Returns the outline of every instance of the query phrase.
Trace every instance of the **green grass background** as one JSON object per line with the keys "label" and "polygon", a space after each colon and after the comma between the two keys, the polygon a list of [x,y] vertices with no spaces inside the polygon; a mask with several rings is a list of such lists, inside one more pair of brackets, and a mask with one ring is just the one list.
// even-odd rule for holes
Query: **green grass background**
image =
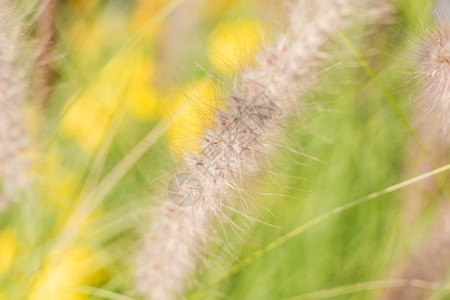
{"label": "green grass background", "polygon": [[[389,279],[394,269],[423,243],[437,213],[442,195],[426,195],[428,204],[412,223],[405,221],[408,189],[422,193],[419,184],[382,196],[329,217],[302,233],[264,253],[256,259],[247,260],[291,230],[328,211],[425,172],[410,166],[433,155],[432,149],[427,153],[412,154],[417,142],[417,134],[412,131],[419,88],[413,79],[415,50],[423,34],[422,26],[430,25],[430,2],[425,0],[399,0],[394,3],[396,10],[392,24],[372,28],[370,24],[357,24],[336,37],[330,45],[330,55],[323,67],[335,65],[319,75],[315,90],[301,96],[300,113],[293,116],[286,125],[285,134],[260,180],[248,183],[248,214],[277,228],[256,222],[234,215],[233,219],[247,232],[235,234],[227,225],[228,237],[218,229],[219,238],[225,241],[234,257],[218,244],[213,243],[207,254],[208,264],[200,269],[188,294],[188,299],[282,299],[362,282]],[[64,113],[71,102],[76,103],[78,96],[96,84],[103,68],[121,53],[126,53],[123,68],[123,81],[132,80],[126,72],[128,63],[140,55],[155,56],[161,42],[158,37],[135,41],[136,36],[119,35],[94,57],[83,57],[71,43],[68,29],[71,23],[81,19],[97,22],[106,15],[113,14],[126,23],[132,14],[133,1],[101,1],[90,11],[75,14],[69,4],[62,5],[57,23],[59,39],[55,51],[61,55],[53,64],[58,76],[55,89],[45,114],[44,133],[47,137],[37,171],[37,189],[12,206],[0,220],[1,227],[11,229],[19,240],[12,264],[0,276],[0,287],[5,299],[27,299],[56,249],[63,250],[53,258],[58,265],[59,256],[81,246],[90,249],[89,258],[96,263],[88,263],[81,279],[66,278],[76,283],[61,299],[140,299],[133,287],[133,258],[140,245],[140,236],[150,226],[152,206],[165,197],[165,187],[176,165],[176,160],[170,154],[170,141],[165,133],[97,205],[88,211],[87,222],[82,222],[80,232],[71,237],[64,225],[70,215],[76,216],[82,202],[146,134],[164,121],[160,113],[143,121],[134,119],[120,109],[114,112],[106,134],[97,149],[91,152],[83,152],[73,140],[59,132]],[[262,15],[262,22],[274,30],[273,20],[261,11],[271,3],[236,1],[225,10],[208,16],[207,11],[193,39],[197,44],[183,59],[180,72],[168,70],[166,81],[175,89],[183,90],[187,83],[206,76],[197,63],[220,79],[229,80],[228,76],[215,72],[208,63],[205,37],[215,25],[223,21]],[[60,197],[57,191],[61,177],[49,178],[50,186],[41,184],[49,175],[45,171],[54,151],[58,152],[57,169],[69,170],[76,178],[67,197]],[[353,292],[347,287],[347,294],[328,297],[332,299],[376,299],[382,288]],[[162,112],[170,105],[166,97],[161,97],[159,107]],[[165,22],[164,14],[155,14],[155,26]],[[345,37],[359,54],[355,56],[344,41]],[[60,240],[68,236],[68,244],[60,248]],[[435,299],[450,299],[445,292]],[[160,6],[170,12],[171,3]],[[80,271],[71,268],[63,274]],[[445,175],[440,175],[441,181],[446,185]],[[305,299],[323,299],[317,295]],[[368,64],[370,70],[363,68],[361,64]],[[49,294],[47,299],[60,299]]]}

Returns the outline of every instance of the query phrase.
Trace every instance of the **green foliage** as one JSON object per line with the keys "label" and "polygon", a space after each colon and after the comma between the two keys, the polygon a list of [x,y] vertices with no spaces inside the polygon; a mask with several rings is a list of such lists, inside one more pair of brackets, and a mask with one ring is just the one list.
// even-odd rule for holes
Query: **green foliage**
{"label": "green foliage", "polygon": [[[388,279],[394,269],[422,242],[436,215],[437,200],[427,199],[431,203],[412,224],[405,222],[406,191],[415,189],[415,185],[382,196],[326,218],[307,230],[263,253],[258,252],[290,231],[335,208],[420,174],[405,172],[410,163],[412,147],[421,147],[420,159],[426,160],[432,153],[422,147],[413,125],[417,87],[410,83],[416,42],[422,34],[422,26],[429,23],[429,1],[398,0],[392,24],[376,26],[360,40],[352,39],[365,28],[354,28],[337,36],[333,46],[334,51],[318,80],[317,89],[304,96],[306,101],[285,127],[286,137],[271,158],[266,172],[260,180],[246,182],[247,192],[242,197],[248,197],[249,215],[274,226],[251,221],[236,215],[232,218],[246,233],[234,233],[230,225],[225,225],[227,235],[218,230],[233,256],[222,246],[213,245],[207,255],[210,263],[198,272],[198,282],[188,294],[188,299],[256,299],[282,299],[362,282]],[[160,12],[150,16],[143,30],[128,29],[108,32],[106,41],[91,40],[92,53],[77,48],[78,35],[91,34],[90,30],[106,30],[118,19],[124,27],[132,23],[134,6],[126,1],[100,1],[91,11],[74,13],[71,1],[62,5],[58,19],[58,45],[55,51],[61,56],[54,64],[58,77],[55,90],[46,113],[48,137],[36,171],[43,178],[37,181],[37,192],[14,204],[5,212],[0,225],[3,231],[11,229],[18,239],[13,261],[6,269],[0,269],[0,299],[45,299],[31,296],[46,269],[67,281],[74,281],[64,299],[141,299],[133,291],[133,260],[143,232],[149,228],[152,206],[166,196],[166,185],[178,161],[170,153],[171,143],[166,131],[154,142],[144,142],[145,152],[135,164],[125,167],[119,164],[147,133],[164,123],[174,104],[174,88],[185,89],[189,80],[196,81],[206,77],[203,68],[210,72],[217,84],[228,81],[230,77],[215,70],[208,64],[207,42],[201,37],[222,21],[258,16],[258,5],[239,3],[218,13],[221,8],[211,8],[194,37],[196,44],[180,63],[181,74],[174,76],[179,83],[166,79],[171,88],[163,89],[158,84],[161,73],[149,75],[148,84],[164,96],[158,98],[157,108],[152,115],[140,120],[126,107],[135,94],[143,92],[132,89],[134,63],[143,55],[156,64],[158,47],[165,41],[157,28],[148,38],[146,33],[161,25],[172,11],[172,3],[162,5]],[[100,107],[116,107],[108,115],[104,133],[95,147],[85,148],[83,137],[78,141],[64,131],[64,121],[70,109],[90,97],[98,100]],[[376,299],[383,289],[381,284],[375,288],[333,296],[329,299]],[[68,269],[57,269],[74,250],[82,271],[69,264]],[[109,83],[106,89],[118,87],[111,93],[118,101],[97,99],[111,94],[90,92],[104,89],[103,80]],[[104,79],[102,73],[105,69],[121,76]],[[123,174],[111,180],[118,163]],[[109,183],[113,185],[104,193],[97,191]],[[87,119],[74,117],[81,127]],[[442,292],[437,299],[448,299],[449,294]],[[102,123],[94,115],[94,126]],[[79,29],[73,27],[76,22],[83,23]],[[107,66],[116,59],[118,63],[112,67]],[[446,175],[437,175],[444,181]],[[170,74],[179,70],[166,70]]]}

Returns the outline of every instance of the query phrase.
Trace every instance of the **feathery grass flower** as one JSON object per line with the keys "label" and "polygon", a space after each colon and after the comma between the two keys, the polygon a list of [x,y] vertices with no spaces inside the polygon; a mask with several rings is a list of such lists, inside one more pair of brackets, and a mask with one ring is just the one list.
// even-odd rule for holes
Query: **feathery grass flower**
{"label": "feathery grass flower", "polygon": [[[205,248],[213,222],[223,216],[222,206],[235,210],[241,204],[230,201],[234,190],[239,190],[243,177],[255,174],[260,170],[262,160],[274,146],[273,142],[281,133],[282,123],[296,107],[297,97],[308,89],[318,72],[317,68],[324,55],[322,47],[337,30],[345,24],[345,18],[351,11],[355,3],[351,0],[330,0],[326,1],[307,1],[302,4],[292,0],[288,16],[288,32],[278,38],[276,45],[265,49],[257,56],[254,68],[241,71],[235,79],[233,87],[225,97],[225,105],[217,109],[209,125],[201,133],[199,150],[185,153],[185,166],[179,171],[190,175],[202,182],[201,195],[191,207],[180,207],[169,201],[165,201],[156,209],[154,223],[148,234],[146,243],[139,256],[139,261],[136,273],[138,291],[152,299],[170,299],[183,292],[185,279],[194,272],[197,260]],[[191,195],[198,195],[197,191]]]}
{"label": "feathery grass flower", "polygon": [[444,19],[439,19],[437,29],[433,32],[429,32],[427,40],[423,47],[422,53],[419,59],[421,69],[419,74],[423,83],[423,88],[422,97],[424,101],[421,106],[425,112],[428,123],[435,122],[441,133],[444,140],[448,143],[450,142],[450,24]]}
{"label": "feathery grass flower", "polygon": [[26,188],[29,182],[27,175],[31,165],[31,161],[27,155],[27,151],[30,147],[30,135],[25,124],[24,109],[28,91],[27,73],[30,69],[29,54],[26,49],[27,44],[25,38],[23,21],[12,2],[7,0],[0,0],[0,121],[0,208],[4,207],[12,200],[18,197],[20,191]]}

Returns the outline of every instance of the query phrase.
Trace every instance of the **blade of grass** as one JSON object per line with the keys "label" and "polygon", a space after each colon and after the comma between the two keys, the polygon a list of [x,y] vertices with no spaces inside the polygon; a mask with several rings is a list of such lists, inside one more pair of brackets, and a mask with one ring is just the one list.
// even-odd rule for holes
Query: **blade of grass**
{"label": "blade of grass", "polygon": [[412,131],[412,127],[409,121],[403,113],[395,98],[390,94],[388,90],[379,78],[374,70],[370,66],[367,62],[346,36],[341,31],[337,31],[339,36],[363,69],[379,89],[387,100],[389,104],[396,114],[398,118],[408,130]]}
{"label": "blade of grass", "polygon": [[103,299],[118,300],[136,300],[136,299],[116,293],[108,290],[90,286],[81,286],[77,289],[80,294],[82,294],[91,296],[95,296]]}
{"label": "blade of grass", "polygon": [[[75,238],[85,220],[93,210],[105,197],[112,189],[135,164],[169,128],[175,118],[168,116],[156,125],[102,180],[84,199],[78,206],[65,224],[55,240],[55,249],[62,250]],[[129,49],[156,25],[172,12],[176,8],[185,0],[175,0],[170,2],[162,8],[154,18],[135,35],[128,40],[123,46],[119,48],[108,62],[114,57],[121,54]],[[69,104],[66,111],[70,108]],[[65,112],[63,112],[61,118]]]}
{"label": "blade of grass", "polygon": [[446,299],[444,298],[447,294],[448,296],[448,292],[450,289],[450,284],[446,284],[448,285],[441,286],[439,290],[428,298],[427,299],[427,300],[431,300]]}
{"label": "blade of grass", "polygon": [[[432,158],[432,152],[427,146],[416,131],[402,111],[396,100],[389,91],[383,83],[379,78],[374,70],[370,66],[356,48],[351,42],[341,31],[336,31],[344,43],[367,74],[375,84],[382,93],[395,113],[397,117],[401,122],[405,128],[408,135],[410,135],[420,150],[424,155],[427,159],[431,166],[436,167],[434,162]],[[445,182],[441,181],[439,183],[439,188],[443,193],[445,190]]]}
{"label": "blade of grass", "polygon": [[255,252],[251,255],[245,258],[239,263],[232,266],[230,270],[211,284],[210,286],[214,287],[219,285],[222,282],[259,259],[269,252],[275,249],[309,229],[319,224],[333,216],[354,207],[379,197],[399,190],[428,178],[447,171],[450,170],[450,164],[448,164],[439,168],[404,181],[368,195],[346,204],[338,207],[328,212],[318,216],[283,235],[270,243],[261,249]]}
{"label": "blade of grass", "polygon": [[66,222],[56,240],[55,247],[60,250],[67,246],[76,236],[82,225],[89,215],[103,200],[113,188],[126,174],[136,163],[159,139],[169,128],[173,121],[172,117],[166,117],[153,128],[127,155],[116,165],[79,205]]}
{"label": "blade of grass", "polygon": [[152,20],[151,20],[137,33],[128,40],[123,46],[119,48],[117,52],[125,51],[128,48],[132,47],[147,34],[159,23],[163,20],[172,12],[186,0],[173,0],[164,6]]}
{"label": "blade of grass", "polygon": [[407,287],[423,289],[436,290],[442,285],[439,283],[426,281],[415,279],[391,279],[389,280],[384,280],[365,282],[341,286],[329,289],[323,290],[318,291],[297,296],[286,298],[286,300],[319,299],[325,299],[343,295],[377,289],[394,288],[399,287]]}
{"label": "blade of grass", "polygon": [[429,152],[426,147],[422,140],[416,134],[414,129],[408,119],[404,114],[394,96],[392,96],[390,92],[379,78],[374,70],[370,66],[356,48],[345,35],[341,31],[337,31],[339,36],[355,58],[366,73],[371,79],[382,93],[394,112],[397,117],[405,128],[407,132],[415,141],[420,148],[424,153],[428,154]]}
{"label": "blade of grass", "polygon": [[[98,147],[98,149],[91,167],[90,167],[88,175],[84,182],[82,191],[80,193],[81,197],[84,198],[84,196],[98,184],[100,177],[101,173],[103,170],[107,156],[110,150],[111,146],[118,131],[122,120],[123,120],[124,116],[125,105],[121,103],[114,113],[114,115],[109,124],[108,130],[105,136]],[[121,92],[124,94],[124,91]]]}
{"label": "blade of grass", "polygon": [[[167,4],[141,29],[137,33],[132,36],[120,47],[108,58],[103,66],[98,73],[100,74],[104,71],[106,67],[116,56],[123,55],[127,56],[125,51],[128,51],[138,42],[150,31],[158,24],[162,21],[181,4],[184,0],[173,0]],[[76,101],[77,97],[75,97],[73,101],[64,107],[64,110],[60,114],[59,119],[61,120],[70,108]],[[78,91],[78,95],[82,95],[83,91],[87,90],[92,83],[90,82],[85,82],[83,90]],[[66,39],[62,38],[63,42]],[[71,51],[66,51],[67,54]],[[93,83],[97,80],[92,80]],[[60,33],[63,38],[64,36]]]}
{"label": "blade of grass", "polygon": [[[100,75],[105,69],[108,64],[117,56],[128,50],[151,30],[181,4],[185,0],[174,0],[165,5],[149,22],[126,42],[125,42],[123,46],[119,48],[105,64],[99,72]],[[77,96],[73,98],[73,101],[64,107],[60,114],[56,123],[48,128],[55,128],[53,129],[55,132],[61,127],[57,125],[77,100],[93,83],[91,82],[85,82],[82,90],[77,91]],[[59,31],[59,39],[64,41],[64,35]],[[87,166],[87,162],[92,158],[92,154],[88,159],[82,169],[85,169]],[[54,138],[50,139],[56,140],[56,134],[48,134]],[[67,47],[65,47],[66,53],[70,53],[68,45]],[[107,149],[101,149],[98,151],[103,151]],[[102,163],[100,160],[99,165],[100,167]],[[106,145],[104,146],[107,148],[110,146]],[[126,57],[132,57],[130,55]],[[68,44],[67,42],[64,44]]]}

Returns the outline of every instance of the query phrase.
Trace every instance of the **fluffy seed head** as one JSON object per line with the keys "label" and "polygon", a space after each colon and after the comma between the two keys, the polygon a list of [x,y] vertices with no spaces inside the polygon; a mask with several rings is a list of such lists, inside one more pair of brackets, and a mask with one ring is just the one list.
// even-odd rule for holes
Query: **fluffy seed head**
{"label": "fluffy seed head", "polygon": [[423,101],[422,108],[425,113],[425,117],[428,123],[432,122],[436,124],[442,135],[443,140],[450,143],[450,24],[443,20],[440,20],[437,29],[433,32],[428,33],[427,40],[423,47],[422,53],[420,57],[420,67],[421,65],[420,75],[423,82],[423,91],[422,95]]}
{"label": "fluffy seed head", "polygon": [[23,52],[22,35],[22,20],[17,15],[11,2],[7,0],[0,0],[0,184],[0,208],[4,207],[12,198],[16,197],[18,191],[27,184],[26,173],[29,168],[29,162],[26,158],[26,151],[29,145],[29,136],[24,123],[23,110],[23,106],[26,95],[27,86],[25,82],[26,74],[21,60]]}
{"label": "fluffy seed head", "polygon": [[225,214],[220,208],[225,207],[233,211],[239,211],[243,204],[232,200],[232,193],[241,189],[242,179],[258,172],[261,168],[261,161],[274,147],[274,141],[280,137],[283,122],[297,106],[297,98],[311,87],[311,83],[317,75],[320,62],[326,54],[323,47],[337,29],[342,28],[357,1],[351,0],[331,0],[319,1],[315,0],[295,1],[291,0],[287,16],[289,30],[284,34],[280,35],[273,47],[263,49],[257,57],[255,66],[248,71],[242,70],[235,79],[233,87],[225,95],[226,104],[216,112],[210,126],[203,130],[200,140],[200,151],[186,154],[184,167],[181,172],[191,174],[202,182],[202,195],[192,207],[179,207],[170,202],[164,202],[156,209],[154,222],[150,230],[148,242],[141,252],[136,278],[138,290],[150,299],[173,299],[174,295],[182,293],[185,278],[193,274],[198,257],[204,250],[213,221],[221,218]]}

